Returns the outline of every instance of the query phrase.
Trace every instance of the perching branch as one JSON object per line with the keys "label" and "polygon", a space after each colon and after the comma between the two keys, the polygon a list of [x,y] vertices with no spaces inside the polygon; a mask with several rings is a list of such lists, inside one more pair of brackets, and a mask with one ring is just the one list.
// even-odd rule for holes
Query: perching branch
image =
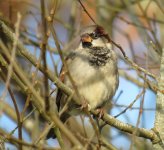
{"label": "perching branch", "polygon": [[[104,114],[104,116],[102,116],[102,120],[108,124],[122,131],[132,134],[136,129],[134,126],[124,123],[107,114]],[[137,135],[135,136],[143,137],[149,139],[154,143],[158,143],[160,140],[158,136],[152,131],[154,130],[149,130],[142,128],[138,128],[137,131]],[[71,95],[73,91],[62,83],[50,70],[47,70],[47,74],[49,79],[57,85],[62,91],[68,95]],[[26,49],[20,41],[18,41],[18,48],[20,53],[35,66],[37,65],[37,60],[35,57],[28,53],[27,49]],[[15,36],[5,24],[1,21],[0,22],[0,27],[5,34],[12,43]],[[98,112],[93,110],[91,110],[91,113],[96,116],[98,116]],[[43,65],[42,67],[40,64],[39,69],[40,71],[44,73]],[[45,114],[47,116],[44,111],[44,109],[42,109],[40,110],[41,114]],[[39,98],[33,93],[37,100],[41,98]],[[78,101],[74,96],[73,99],[73,100]],[[38,106],[41,106],[37,104],[36,107],[40,109]],[[35,99],[33,100],[34,104],[36,103]],[[54,118],[50,118],[53,119],[54,122]]]}

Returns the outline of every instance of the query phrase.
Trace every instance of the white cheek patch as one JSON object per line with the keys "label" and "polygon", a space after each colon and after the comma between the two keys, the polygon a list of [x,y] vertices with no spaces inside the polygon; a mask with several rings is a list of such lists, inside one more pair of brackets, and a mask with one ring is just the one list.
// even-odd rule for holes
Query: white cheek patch
{"label": "white cheek patch", "polygon": [[107,43],[100,38],[96,39],[92,41],[93,48],[94,46],[103,47],[108,47],[106,48],[111,49],[112,48],[111,43],[107,42]]}
{"label": "white cheek patch", "polygon": [[103,46],[105,45],[104,41],[100,38],[96,39],[95,38],[92,42],[93,47],[100,46],[104,47]]}
{"label": "white cheek patch", "polygon": [[108,49],[111,49],[112,47],[111,43],[107,43],[106,45]]}

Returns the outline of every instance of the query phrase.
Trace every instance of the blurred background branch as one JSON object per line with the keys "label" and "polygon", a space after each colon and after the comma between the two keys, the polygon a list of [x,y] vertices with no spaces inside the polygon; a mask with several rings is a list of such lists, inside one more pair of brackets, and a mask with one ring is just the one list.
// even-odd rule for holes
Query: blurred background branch
{"label": "blurred background branch", "polygon": [[[164,139],[163,136],[163,120],[162,113],[164,88],[163,81],[163,59],[164,22],[163,18],[164,12],[164,4],[162,0],[134,0],[130,1],[122,0],[89,0],[81,1],[83,8],[80,4],[78,0],[42,0],[38,1],[26,0],[6,0],[0,2],[0,87],[0,91],[5,91],[5,86],[10,88],[9,92],[0,92],[0,146],[4,149],[35,149],[39,148],[50,149],[72,149],[79,145],[85,146],[82,149],[100,149],[104,150],[109,149],[140,149],[145,150],[150,149],[163,149],[160,145]],[[63,62],[63,58],[75,47],[78,40],[79,31],[86,26],[94,24],[94,22],[104,27],[110,37],[117,45],[113,44],[113,48],[117,53],[120,78],[120,83],[118,91],[110,104],[107,105],[108,111],[99,123],[102,128],[101,133],[97,133],[96,129],[98,125],[86,116],[80,116],[72,117],[64,124],[59,120],[55,103],[57,87],[76,101],[71,90],[60,81],[58,76]],[[48,130],[55,125],[57,126],[57,138],[48,140],[45,139]],[[123,57],[119,50],[121,46],[127,57]],[[97,116],[97,112],[93,110],[90,114]],[[55,31],[55,42],[52,34],[51,31]],[[21,14],[21,19],[18,19],[17,14]],[[157,105],[156,102],[156,93],[157,95]],[[15,101],[13,106],[12,100]],[[117,115],[117,119],[113,117]],[[86,13],[86,9],[89,14]]]}

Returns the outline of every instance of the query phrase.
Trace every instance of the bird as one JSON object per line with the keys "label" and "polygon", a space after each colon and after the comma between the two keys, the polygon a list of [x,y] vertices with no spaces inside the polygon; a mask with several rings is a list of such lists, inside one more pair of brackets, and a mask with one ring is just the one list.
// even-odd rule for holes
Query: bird
{"label": "bird", "polygon": [[[67,66],[62,68],[59,77],[62,82],[70,88],[74,90],[77,97],[80,96],[81,104],[87,104],[89,109],[96,109],[103,108],[112,98],[114,96],[119,84],[119,79],[117,63],[117,57],[116,52],[112,49],[112,45],[106,32],[104,28],[98,25],[92,25],[84,28],[80,33],[80,40],[77,45],[76,49],[71,50],[67,57],[65,59]],[[59,112],[66,104],[68,105],[67,110],[59,117],[64,123],[71,115],[78,115],[80,110],[78,105],[72,100],[68,102],[69,97],[59,89],[57,93],[56,100],[56,104]],[[51,129],[46,138],[54,138],[55,136]],[[67,71],[69,71],[70,76],[67,75]]]}

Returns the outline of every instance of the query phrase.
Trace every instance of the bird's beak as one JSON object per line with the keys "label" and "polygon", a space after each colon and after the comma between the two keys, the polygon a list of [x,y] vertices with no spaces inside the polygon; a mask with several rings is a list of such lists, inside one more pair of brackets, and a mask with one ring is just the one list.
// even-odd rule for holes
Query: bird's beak
{"label": "bird's beak", "polygon": [[81,39],[82,43],[91,43],[93,39],[87,34],[85,34],[81,36]]}

